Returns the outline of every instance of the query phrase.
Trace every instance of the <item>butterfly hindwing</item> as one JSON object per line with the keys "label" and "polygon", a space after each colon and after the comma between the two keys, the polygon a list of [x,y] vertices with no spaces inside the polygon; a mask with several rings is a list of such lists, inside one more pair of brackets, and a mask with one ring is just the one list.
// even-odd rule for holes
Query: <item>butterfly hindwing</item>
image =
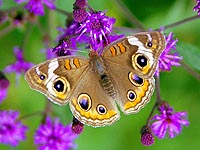
{"label": "butterfly hindwing", "polygon": [[107,95],[99,82],[99,80],[95,72],[92,69],[88,71],[87,72],[77,86],[71,97],[70,103],[70,107],[74,116],[80,121],[85,124],[90,125],[94,127],[110,125],[112,124],[120,118],[119,112],[115,102],[111,97]]}

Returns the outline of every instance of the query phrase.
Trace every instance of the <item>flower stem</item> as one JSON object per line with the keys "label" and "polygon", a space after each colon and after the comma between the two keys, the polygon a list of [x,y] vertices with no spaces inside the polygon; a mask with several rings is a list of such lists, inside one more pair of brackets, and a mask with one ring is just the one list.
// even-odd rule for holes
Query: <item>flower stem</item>
{"label": "flower stem", "polygon": [[25,32],[25,36],[24,34],[23,39],[21,45],[21,50],[24,50],[25,49],[25,45],[26,45],[28,40],[30,36],[32,25],[33,24],[27,23],[26,25],[27,27]]}
{"label": "flower stem", "polygon": [[11,25],[8,26],[2,30],[0,32],[0,37],[1,37],[11,31],[14,27]]}
{"label": "flower stem", "polygon": [[119,11],[125,15],[128,20],[138,28],[144,31],[146,30],[145,26],[138,20],[136,16],[132,14],[132,13],[124,4],[121,0],[115,0],[116,5],[117,5],[120,10]]}
{"label": "flower stem", "polygon": [[20,121],[34,116],[39,115],[43,115],[44,113],[44,111],[36,111],[38,112],[34,112],[32,113],[18,118],[17,121],[19,121],[20,119]]}
{"label": "flower stem", "polygon": [[188,65],[182,61],[181,60],[181,65],[193,76],[199,80],[200,80],[200,73],[199,73],[194,70]]}
{"label": "flower stem", "polygon": [[159,77],[155,77],[155,83],[156,97],[156,101],[148,117],[146,124],[146,126],[149,126],[151,118],[154,112],[157,107],[162,101],[160,93],[160,81]]}
{"label": "flower stem", "polygon": [[55,12],[56,11],[69,17],[71,17],[71,13],[68,12],[64,10],[58,9],[60,8],[55,8]]}
{"label": "flower stem", "polygon": [[157,107],[157,103],[158,105],[157,101],[156,101],[149,115],[147,120],[146,125],[147,126],[149,127],[150,121],[152,116],[154,112]]}
{"label": "flower stem", "polygon": [[[179,21],[165,26],[162,27],[165,29],[169,29],[180,25],[186,23],[190,21],[195,20],[200,18],[200,16],[196,15],[191,17],[190,17]],[[158,30],[160,29],[156,29],[154,30]]]}
{"label": "flower stem", "polygon": [[156,97],[156,103],[159,104],[162,102],[161,96],[160,93],[160,81],[159,77],[155,77],[155,83]]}

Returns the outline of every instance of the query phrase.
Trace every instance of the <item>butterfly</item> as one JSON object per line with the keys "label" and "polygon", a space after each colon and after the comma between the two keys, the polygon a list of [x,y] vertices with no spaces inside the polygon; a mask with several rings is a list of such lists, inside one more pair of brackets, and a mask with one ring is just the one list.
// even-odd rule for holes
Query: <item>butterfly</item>
{"label": "butterfly", "polygon": [[160,55],[165,48],[165,37],[160,31],[153,31],[151,32],[142,32],[127,36],[112,43],[106,46],[101,54],[99,54],[92,49],[89,53],[89,58],[81,56],[64,56],[48,60],[29,69],[25,74],[25,78],[31,88],[40,92],[53,102],[60,105],[64,105],[69,103],[69,106],[74,117],[82,123],[95,127],[111,125],[121,117],[117,105],[118,105],[124,114],[130,114],[139,112],[150,100],[154,90],[155,85],[153,76],[157,68]]}

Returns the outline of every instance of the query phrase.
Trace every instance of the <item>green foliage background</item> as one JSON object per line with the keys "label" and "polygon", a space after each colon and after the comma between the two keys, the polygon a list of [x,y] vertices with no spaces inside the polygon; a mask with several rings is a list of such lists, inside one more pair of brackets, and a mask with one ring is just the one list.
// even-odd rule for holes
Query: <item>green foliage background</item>
{"label": "green foliage background", "polygon": [[[113,125],[108,127],[96,128],[85,126],[84,131],[76,140],[77,150],[122,150],[120,149],[131,150],[186,150],[191,149],[196,150],[200,149],[200,132],[199,128],[200,122],[200,81],[195,78],[182,67],[176,67],[170,72],[162,73],[160,78],[161,82],[161,96],[173,106],[176,111],[188,111],[190,124],[189,127],[184,127],[182,133],[173,139],[166,138],[162,140],[155,139],[155,144],[150,147],[144,147],[140,142],[140,129],[145,123],[155,101],[155,93],[150,103],[136,115],[132,115],[126,116],[121,113],[121,119]],[[148,28],[156,29],[162,26],[167,25],[197,14],[193,9],[195,4],[195,0],[145,0],[127,0],[123,1],[129,10]],[[0,71],[7,65],[14,62],[15,58],[13,52],[13,47],[22,43],[25,44],[24,55],[25,59],[36,64],[45,60],[45,56],[39,51],[44,47],[41,40],[42,34],[36,25],[28,24],[22,27],[14,29],[6,35],[0,36]],[[47,101],[43,95],[30,89],[22,76],[21,77],[18,85],[15,84],[15,74],[6,76],[10,79],[10,86],[7,99],[0,105],[1,110],[13,109],[20,111],[21,116],[23,116],[38,111],[43,110]],[[195,69],[200,72],[200,44],[199,40],[200,36],[200,20],[196,20],[167,30],[167,32],[172,31],[179,40],[178,50],[184,57],[184,61]],[[108,10],[106,14],[116,18],[116,26],[120,27],[122,26],[132,28],[134,27],[121,11],[115,0],[102,0],[100,1],[88,0],[90,5],[96,10]],[[65,20],[65,16],[54,11],[47,11],[43,17],[39,17],[42,27],[47,30],[53,38],[52,41],[57,37],[58,33],[56,27],[60,26],[64,27]],[[22,121],[29,127],[26,141],[20,143],[16,149],[21,150],[27,149],[32,150],[36,149],[33,142],[33,136],[34,132],[38,127],[41,120],[41,116],[33,116]],[[55,116],[58,116],[64,124],[70,123],[72,116],[68,106],[58,106],[52,103]],[[72,10],[74,1],[70,0],[57,0],[55,5],[59,8],[71,12]],[[17,5],[11,0],[4,0],[3,5],[0,9],[6,9]],[[25,42],[24,37],[27,26],[31,26],[28,37]],[[1,150],[12,149],[4,145],[0,145]],[[52,42],[52,48],[57,44]],[[0,26],[0,31],[5,27]]]}

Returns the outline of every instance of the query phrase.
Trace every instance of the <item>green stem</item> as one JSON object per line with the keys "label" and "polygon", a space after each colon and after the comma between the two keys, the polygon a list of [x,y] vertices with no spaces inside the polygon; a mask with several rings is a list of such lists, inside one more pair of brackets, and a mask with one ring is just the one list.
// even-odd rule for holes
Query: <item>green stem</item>
{"label": "green stem", "polygon": [[59,8],[55,8],[55,12],[56,11],[69,17],[71,16],[71,13],[68,12],[60,9]]}
{"label": "green stem", "polygon": [[[165,26],[164,27],[163,25],[164,29],[169,29],[180,25],[188,22],[191,21],[195,20],[200,18],[198,15],[197,15],[190,17],[179,21]],[[160,29],[156,29],[154,30],[158,30]]]}
{"label": "green stem", "polygon": [[156,103],[159,104],[163,101],[162,100],[160,92],[160,78],[159,77],[155,77],[155,83],[156,97]]}
{"label": "green stem", "polygon": [[1,37],[11,31],[14,27],[13,25],[10,25],[4,28],[4,29],[0,31],[0,37]]}
{"label": "green stem", "polygon": [[149,127],[151,118],[152,118],[154,112],[157,107],[157,102],[156,102],[153,107],[148,117],[146,124],[147,127]]}
{"label": "green stem", "polygon": [[19,121],[20,119],[20,121],[31,117],[39,115],[43,115],[44,113],[44,111],[39,111],[32,113],[18,118],[17,121]]}
{"label": "green stem", "polygon": [[199,73],[194,70],[188,65],[182,61],[181,60],[181,65],[193,76],[199,80],[200,80],[200,73]]}
{"label": "green stem", "polygon": [[144,31],[146,30],[145,26],[138,20],[136,16],[133,15],[131,11],[127,8],[121,0],[115,0],[116,5],[117,5],[120,10],[119,11],[125,15],[129,21],[133,24],[138,28]]}
{"label": "green stem", "polygon": [[160,93],[160,81],[159,77],[155,77],[155,83],[156,97],[156,101],[148,117],[146,124],[146,126],[149,126],[150,122],[151,119],[154,112],[157,107],[162,101]]}
{"label": "green stem", "polygon": [[21,45],[21,49],[24,50],[25,49],[25,45],[26,45],[30,35],[31,31],[31,27],[33,26],[29,23],[26,24],[27,26],[25,33],[25,36],[24,34],[23,39]]}

